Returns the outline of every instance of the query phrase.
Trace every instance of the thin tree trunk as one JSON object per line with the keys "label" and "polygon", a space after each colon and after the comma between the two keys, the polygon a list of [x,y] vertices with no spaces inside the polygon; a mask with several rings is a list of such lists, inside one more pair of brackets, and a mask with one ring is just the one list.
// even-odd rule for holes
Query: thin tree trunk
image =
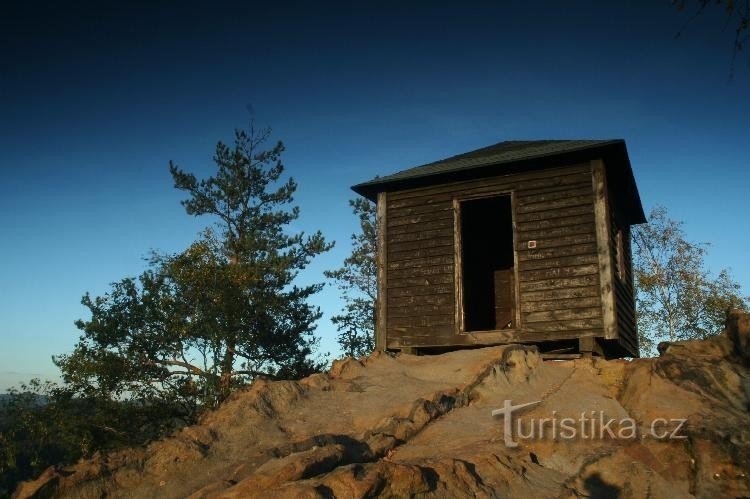
{"label": "thin tree trunk", "polygon": [[227,342],[227,346],[222,364],[221,375],[219,385],[219,395],[220,401],[224,401],[231,393],[231,385],[236,346],[234,337]]}

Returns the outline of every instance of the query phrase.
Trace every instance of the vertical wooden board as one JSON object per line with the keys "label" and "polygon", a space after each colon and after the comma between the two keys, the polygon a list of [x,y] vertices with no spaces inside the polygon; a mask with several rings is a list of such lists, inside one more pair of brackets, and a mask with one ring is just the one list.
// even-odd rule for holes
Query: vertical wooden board
{"label": "vertical wooden board", "polygon": [[594,191],[594,208],[596,225],[597,245],[600,272],[600,284],[602,303],[602,315],[605,339],[617,339],[617,331],[615,311],[615,293],[613,281],[614,277],[610,231],[610,223],[605,165],[601,159],[591,160],[592,172],[592,179]]}
{"label": "vertical wooden board", "polygon": [[386,217],[387,209],[387,196],[386,192],[378,193],[376,212],[378,233],[377,238],[377,310],[375,338],[375,346],[376,350],[385,350],[387,342],[386,334],[387,328],[387,257],[386,231],[387,223]]}
{"label": "vertical wooden board", "polygon": [[495,299],[495,330],[515,329],[517,323],[516,319],[515,292],[515,281],[514,276],[515,272],[513,268],[494,270],[493,276]]}
{"label": "vertical wooden board", "polygon": [[452,202],[454,217],[454,285],[455,307],[455,325],[456,329],[455,334],[460,334],[464,329],[463,296],[463,285],[462,270],[463,262],[461,252],[461,219],[460,204],[459,200],[454,198]]}
{"label": "vertical wooden board", "polygon": [[520,281],[519,252],[518,250],[519,238],[517,222],[517,194],[515,191],[511,193],[511,216],[512,224],[513,246],[513,269],[514,273],[513,278],[513,290],[515,294],[514,300],[515,310],[514,309],[515,320],[514,327],[518,329],[523,326],[522,322],[521,305],[523,298],[520,291]]}

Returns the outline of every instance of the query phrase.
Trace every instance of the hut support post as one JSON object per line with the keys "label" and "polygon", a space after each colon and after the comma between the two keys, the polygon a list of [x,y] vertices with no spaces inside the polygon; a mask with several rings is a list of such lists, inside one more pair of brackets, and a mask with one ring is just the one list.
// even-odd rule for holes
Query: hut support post
{"label": "hut support post", "polygon": [[386,269],[387,265],[386,223],[387,213],[387,196],[386,192],[378,193],[376,212],[377,218],[377,293],[375,333],[375,349],[381,351],[386,350],[387,305],[387,273]]}

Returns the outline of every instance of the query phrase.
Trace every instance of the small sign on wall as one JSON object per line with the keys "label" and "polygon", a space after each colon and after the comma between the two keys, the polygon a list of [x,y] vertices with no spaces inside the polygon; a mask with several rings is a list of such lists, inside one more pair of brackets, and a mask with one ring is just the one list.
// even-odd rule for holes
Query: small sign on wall
{"label": "small sign on wall", "polygon": [[537,241],[535,240],[531,240],[527,242],[527,248],[530,249],[535,249],[537,246]]}

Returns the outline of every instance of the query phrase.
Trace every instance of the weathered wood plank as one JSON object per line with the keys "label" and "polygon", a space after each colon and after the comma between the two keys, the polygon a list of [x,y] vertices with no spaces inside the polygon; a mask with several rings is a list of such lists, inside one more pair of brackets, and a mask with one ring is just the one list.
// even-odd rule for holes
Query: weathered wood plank
{"label": "weathered wood plank", "polygon": [[546,239],[565,236],[583,234],[591,234],[595,233],[595,223],[585,223],[587,224],[570,225],[559,227],[535,230],[528,231],[524,230],[519,230],[518,235],[519,240],[531,240]]}
{"label": "weathered wood plank", "polygon": [[[508,190],[525,189],[523,190],[541,189],[577,183],[581,182],[582,175],[588,176],[590,169],[589,164],[578,164],[558,168],[496,176],[458,182],[452,182],[418,188],[399,191],[391,193],[392,199],[401,202],[409,199],[420,198],[427,196],[435,197],[440,195],[451,196],[455,193],[461,193],[480,192],[484,189],[496,190],[498,188],[504,188]],[[414,204],[420,204],[422,200],[418,200]]]}
{"label": "weathered wood plank", "polygon": [[[388,222],[388,229],[392,230],[396,227],[404,225],[420,224],[442,220],[453,220],[453,213],[449,210],[441,209],[439,210],[432,210],[426,213],[416,214],[411,214],[400,216],[392,216]],[[400,213],[402,210],[391,210],[391,214]]]}
{"label": "weathered wood plank", "polygon": [[583,197],[592,197],[592,190],[590,182],[588,185],[580,186],[570,186],[570,188],[563,190],[556,190],[549,192],[545,192],[537,194],[517,194],[518,198],[518,205],[522,210],[527,206],[547,204],[564,200]]}
{"label": "weathered wood plank", "polygon": [[528,188],[525,183],[518,183],[513,191],[520,196],[530,196],[547,193],[563,191],[587,185],[590,185],[590,172],[583,171],[578,173],[564,177],[550,177],[550,181],[543,185],[532,188]]}
{"label": "weathered wood plank", "polygon": [[388,215],[396,217],[396,218],[410,216],[436,213],[440,211],[450,211],[451,207],[450,200],[444,200],[446,201],[435,202],[424,205],[420,204],[408,207],[398,207],[388,206]]}
{"label": "weathered wood plank", "polygon": [[605,338],[612,339],[617,338],[617,327],[615,315],[615,301],[613,281],[614,277],[613,258],[612,248],[610,242],[610,219],[606,173],[604,163],[600,160],[592,160],[592,183],[594,191],[594,204],[596,224],[597,248],[599,260],[602,303],[602,315]]}
{"label": "weathered wood plank", "polygon": [[398,225],[388,228],[388,232],[390,235],[413,234],[436,230],[447,230],[445,229],[453,230],[453,218],[450,219],[434,220],[406,225]]}
{"label": "weathered wood plank", "polygon": [[[520,279],[519,275],[520,269],[519,252],[514,250],[513,253],[513,281],[514,279],[513,285],[515,316],[513,326],[518,329],[522,324],[521,321],[521,306],[524,300],[524,298],[520,290]],[[515,219],[517,212],[517,196],[515,192],[511,196],[512,229],[513,241],[513,248],[517,246],[519,240],[518,227]]]}
{"label": "weathered wood plank", "polygon": [[387,277],[388,245],[386,244],[387,210],[387,194],[384,192],[380,192],[377,197],[376,220],[378,232],[377,239],[377,291],[375,337],[375,346],[376,350],[382,351],[386,349],[387,341]]}
{"label": "weathered wood plank", "polygon": [[454,198],[453,202],[454,224],[454,245],[453,249],[454,265],[454,289],[453,291],[455,299],[454,305],[454,324],[457,333],[464,330],[465,317],[464,312],[463,283],[463,268],[462,241],[461,234],[462,230],[461,219],[460,204],[458,200]]}
{"label": "weathered wood plank", "polygon": [[453,252],[453,244],[452,240],[450,244],[440,245],[431,245],[427,247],[423,246],[419,248],[406,249],[400,250],[391,249],[389,253],[390,261],[406,262],[426,258],[438,256],[452,256]]}
{"label": "weathered wood plank", "polygon": [[555,208],[547,210],[542,210],[534,212],[521,213],[517,213],[516,218],[516,223],[523,223],[532,221],[551,220],[578,215],[593,214],[593,203],[586,203],[580,205],[562,208]]}
{"label": "weathered wood plank", "polygon": [[445,237],[436,237],[428,240],[406,241],[403,242],[399,241],[390,242],[389,246],[389,254],[391,253],[412,250],[423,249],[427,247],[452,246],[453,244],[453,235]]}
{"label": "weathered wood plank", "polygon": [[533,323],[557,321],[561,321],[585,319],[598,318],[602,312],[599,306],[595,308],[572,308],[561,310],[553,310],[524,313],[523,318],[525,327]]}
{"label": "weathered wood plank", "polygon": [[390,261],[388,264],[389,271],[392,270],[414,267],[426,267],[438,265],[453,265],[453,257],[448,255],[442,256],[425,257],[408,260],[394,261]]}
{"label": "weathered wood plank", "polygon": [[422,232],[437,230],[453,229],[453,220],[433,220],[433,221],[407,225],[397,225],[394,227],[388,227],[388,233],[392,236],[406,234],[414,234]]}
{"label": "weathered wood plank", "polygon": [[541,249],[537,248],[518,252],[518,258],[519,262],[542,260],[553,258],[561,258],[570,256],[596,254],[596,244],[591,243],[585,244],[578,244],[571,246],[561,246]]}
{"label": "weathered wood plank", "polygon": [[[395,317],[389,316],[390,328],[397,328],[401,327],[406,328],[425,328],[443,325],[454,325],[454,318],[452,313],[447,315],[432,315],[404,317]],[[417,332],[406,331],[414,335]]]}
{"label": "weathered wood plank", "polygon": [[398,288],[389,288],[388,295],[392,297],[417,296],[432,295],[448,294],[452,295],[453,291],[453,286],[451,282],[450,284],[442,284],[430,286],[418,286]]}
{"label": "weathered wood plank", "polygon": [[454,279],[453,273],[449,274],[443,274],[428,276],[409,278],[403,278],[393,279],[389,278],[388,283],[388,291],[394,288],[413,287],[427,287],[442,284],[452,284]]}
{"label": "weathered wood plank", "polygon": [[520,287],[521,293],[533,291],[541,291],[568,288],[579,287],[594,286],[599,284],[599,275],[588,275],[586,276],[568,278],[558,278],[525,282],[521,282]]}
{"label": "weathered wood plank", "polygon": [[416,345],[423,347],[470,346],[482,346],[499,345],[513,343],[523,343],[532,344],[552,340],[570,340],[592,336],[601,336],[602,332],[598,329],[542,332],[528,332],[520,330],[491,331],[466,333],[457,335],[451,333],[450,326],[436,326],[432,335],[415,337],[416,339],[409,337],[396,337],[390,330],[388,348],[399,348],[403,346]]}
{"label": "weathered wood plank", "polygon": [[588,265],[563,267],[559,267],[539,270],[524,270],[519,273],[519,279],[523,282],[528,281],[545,280],[555,278],[573,277],[597,274],[599,269],[599,264],[590,264]]}
{"label": "weathered wood plank", "polygon": [[593,226],[595,221],[593,211],[588,212],[580,215],[567,216],[522,222],[517,223],[519,232],[528,232],[538,230],[554,229],[560,227],[565,227],[573,225],[582,225],[589,224]]}
{"label": "weathered wood plank", "polygon": [[450,315],[454,313],[453,305],[452,302],[444,305],[415,305],[392,307],[389,308],[389,319],[392,319],[396,317],[421,317],[441,315]]}
{"label": "weathered wood plank", "polygon": [[544,212],[551,210],[557,210],[565,208],[569,208],[590,205],[592,201],[592,194],[585,194],[577,196],[567,197],[562,199],[537,203],[533,203],[518,207],[517,213],[524,214],[543,211]]}
{"label": "weathered wood plank", "polygon": [[409,267],[400,269],[389,270],[388,274],[388,278],[392,280],[404,278],[427,276],[453,273],[453,265],[437,265],[435,266]]}
{"label": "weathered wood plank", "polygon": [[555,268],[593,264],[598,264],[598,256],[594,253],[587,253],[587,254],[568,256],[556,258],[552,258],[537,260],[525,260],[521,266],[521,273],[530,270],[535,270]]}
{"label": "weathered wood plank", "polygon": [[581,297],[570,299],[558,299],[546,301],[525,301],[522,305],[522,313],[552,310],[566,310],[578,307],[601,307],[600,296]]}
{"label": "weathered wood plank", "polygon": [[537,333],[580,330],[601,329],[603,324],[601,317],[596,317],[595,318],[568,320],[554,321],[546,322],[524,323],[523,330],[529,333],[533,332]]}
{"label": "weathered wood plank", "polygon": [[[540,251],[548,248],[561,247],[567,247],[589,243],[596,243],[597,239],[597,235],[593,233],[587,233],[583,234],[576,234],[568,236],[560,236],[547,239],[542,238],[536,239],[536,246],[535,250]],[[528,240],[519,240],[517,247],[517,251],[534,251],[528,248]]]}
{"label": "weathered wood plank", "polygon": [[452,293],[447,293],[445,294],[433,294],[413,296],[389,296],[388,303],[389,308],[428,305],[436,305],[453,307],[454,302]]}
{"label": "weathered wood plank", "polygon": [[544,302],[552,300],[571,299],[577,298],[596,297],[600,297],[600,290],[598,284],[597,286],[593,286],[577,288],[568,288],[548,290],[538,291],[526,291],[523,295],[523,301],[527,303]]}
{"label": "weathered wood plank", "polygon": [[415,241],[438,240],[441,238],[448,238],[452,239],[453,235],[453,229],[452,225],[447,227],[428,230],[421,230],[398,233],[399,234],[388,234],[387,238],[388,242],[391,247],[399,243]]}

